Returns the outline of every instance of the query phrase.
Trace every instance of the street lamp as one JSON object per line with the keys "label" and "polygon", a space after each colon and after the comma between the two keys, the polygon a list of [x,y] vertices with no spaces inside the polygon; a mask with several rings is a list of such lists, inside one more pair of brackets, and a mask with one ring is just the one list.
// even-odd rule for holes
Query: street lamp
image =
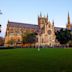
{"label": "street lamp", "polygon": [[[1,32],[1,23],[0,25],[0,34]],[[0,15],[2,15],[1,9],[0,11]]]}

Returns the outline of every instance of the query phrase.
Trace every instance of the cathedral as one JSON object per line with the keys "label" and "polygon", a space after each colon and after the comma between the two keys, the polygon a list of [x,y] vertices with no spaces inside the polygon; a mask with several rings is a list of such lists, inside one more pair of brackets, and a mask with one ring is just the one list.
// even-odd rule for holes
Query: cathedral
{"label": "cathedral", "polygon": [[[5,37],[5,44],[3,45],[8,46],[22,46],[22,34],[26,35],[25,34],[27,33],[36,32],[37,34],[36,38],[37,36],[37,43],[36,41],[35,46],[51,46],[51,47],[60,45],[60,44],[56,39],[55,32],[61,29],[62,28],[56,27],[54,25],[54,21],[50,22],[49,18],[48,20],[48,15],[45,17],[44,15],[43,17],[41,13],[38,17],[38,25],[32,24],[23,23],[13,22],[8,21],[6,32]],[[68,22],[66,26],[67,29],[70,30],[72,29],[72,25],[70,22],[69,12],[68,14]]]}

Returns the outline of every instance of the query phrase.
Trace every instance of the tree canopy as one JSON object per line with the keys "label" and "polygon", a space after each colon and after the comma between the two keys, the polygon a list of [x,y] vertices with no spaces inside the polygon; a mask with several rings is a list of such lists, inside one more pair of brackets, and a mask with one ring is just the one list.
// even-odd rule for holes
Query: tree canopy
{"label": "tree canopy", "polygon": [[29,33],[23,36],[23,41],[22,39],[23,43],[35,43],[36,41],[36,33]]}
{"label": "tree canopy", "polygon": [[3,46],[4,44],[4,38],[2,37],[0,37],[0,46]]}
{"label": "tree canopy", "polygon": [[62,27],[62,29],[56,32],[55,35],[56,33],[56,38],[60,43],[61,44],[66,44],[70,41],[72,37],[71,32],[70,30],[64,29]]}

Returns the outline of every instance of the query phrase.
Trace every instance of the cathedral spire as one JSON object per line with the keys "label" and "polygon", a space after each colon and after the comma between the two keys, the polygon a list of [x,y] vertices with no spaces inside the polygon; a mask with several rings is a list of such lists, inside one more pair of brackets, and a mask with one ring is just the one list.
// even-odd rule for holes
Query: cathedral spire
{"label": "cathedral spire", "polygon": [[48,13],[47,15],[47,20],[48,18]]}
{"label": "cathedral spire", "polygon": [[68,14],[68,24],[70,24],[70,20],[69,11]]}
{"label": "cathedral spire", "polygon": [[52,23],[53,25],[54,27],[54,19]]}
{"label": "cathedral spire", "polygon": [[66,27],[69,31],[71,28],[70,19],[69,12],[68,13],[68,22]]}
{"label": "cathedral spire", "polygon": [[47,13],[47,17],[48,19],[48,15]]}

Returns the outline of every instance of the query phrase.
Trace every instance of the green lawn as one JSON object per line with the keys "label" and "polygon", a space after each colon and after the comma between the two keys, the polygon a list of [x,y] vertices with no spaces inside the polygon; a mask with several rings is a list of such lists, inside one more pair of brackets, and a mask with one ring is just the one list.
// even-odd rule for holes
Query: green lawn
{"label": "green lawn", "polygon": [[62,49],[58,48],[60,49],[56,49],[48,48],[50,49],[45,48],[47,49],[41,49],[39,52],[37,49],[29,48],[26,48],[22,49],[10,49],[0,50],[0,72],[72,72],[72,49],[64,49],[60,48]]}

